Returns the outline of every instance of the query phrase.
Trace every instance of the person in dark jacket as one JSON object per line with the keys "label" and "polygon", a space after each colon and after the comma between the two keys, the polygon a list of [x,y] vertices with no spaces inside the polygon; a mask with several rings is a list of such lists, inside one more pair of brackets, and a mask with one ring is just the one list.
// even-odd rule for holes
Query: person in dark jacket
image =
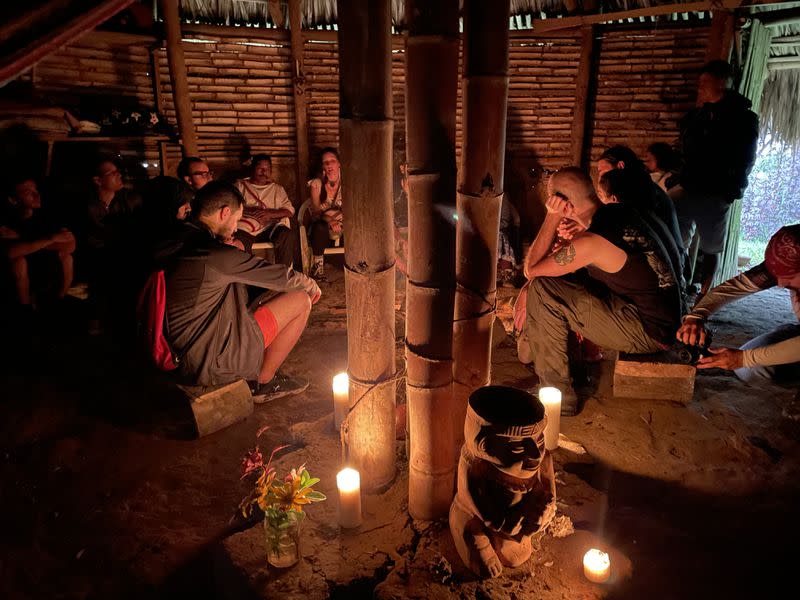
{"label": "person in dark jacket", "polygon": [[[244,201],[238,190],[225,182],[210,182],[197,192],[193,201],[192,217],[176,240],[163,249],[162,256],[166,287],[166,338],[179,361],[182,375],[196,385],[218,385],[242,378],[250,382],[257,403],[305,391],[309,382],[287,376],[277,371],[304,332],[311,307],[321,297],[320,289],[313,280],[283,265],[271,265],[230,245],[243,211]],[[248,286],[269,290],[252,303],[248,303]]]}
{"label": "person in dark jacket", "polygon": [[684,245],[688,247],[696,225],[700,238],[700,250],[703,254],[700,295],[704,295],[708,290],[718,267],[719,257],[724,248],[731,204],[742,195],[748,183],[747,179],[755,159],[758,135],[758,116],[750,110],[751,102],[739,93],[729,88],[732,77],[732,67],[725,61],[715,59],[704,66],[699,77],[697,106],[682,119],[680,126],[680,143],[684,164],[680,177],[683,194],[675,199]]}

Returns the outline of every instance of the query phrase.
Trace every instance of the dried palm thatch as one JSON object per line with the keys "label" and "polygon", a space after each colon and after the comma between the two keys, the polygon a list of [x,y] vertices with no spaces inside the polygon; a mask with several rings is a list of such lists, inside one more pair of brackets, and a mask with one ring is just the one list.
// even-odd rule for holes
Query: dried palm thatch
{"label": "dried palm thatch", "polygon": [[800,110],[798,110],[797,102],[800,97],[800,69],[771,71],[765,84],[761,104],[761,128],[762,136],[767,134],[779,139],[795,148],[800,150]]}
{"label": "dried palm thatch", "polygon": [[[184,19],[198,22],[231,25],[235,24],[271,27],[275,26],[269,10],[270,0],[180,0],[181,8]],[[511,15],[516,16],[554,17],[569,13],[564,0],[511,0]],[[337,0],[304,0],[302,9],[303,13],[303,26],[308,28],[335,24],[337,17]],[[603,12],[609,12],[654,6],[663,3],[656,0],[600,0],[598,4]],[[392,0],[391,5],[392,24],[396,27],[405,27],[405,0]],[[287,0],[273,1],[273,5],[278,5],[285,22],[287,14]],[[579,7],[583,0],[576,0],[570,4]],[[693,0],[674,0],[674,3],[689,2]]]}

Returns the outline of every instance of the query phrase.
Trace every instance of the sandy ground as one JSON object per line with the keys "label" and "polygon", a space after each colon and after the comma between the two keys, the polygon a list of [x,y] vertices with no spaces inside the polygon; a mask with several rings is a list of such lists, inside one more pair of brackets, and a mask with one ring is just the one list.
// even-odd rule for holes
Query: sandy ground
{"label": "sandy ground", "polygon": [[[313,381],[307,394],[258,407],[249,419],[203,439],[192,439],[186,407],[176,403],[165,382],[146,374],[112,336],[86,337],[77,315],[17,346],[3,362],[0,410],[0,595],[4,598],[169,598],[190,594],[196,598],[592,598],[772,598],[771,590],[791,579],[799,528],[793,514],[800,498],[800,425],[781,416],[781,409],[795,392],[775,387],[753,388],[720,371],[698,375],[694,402],[686,407],[668,402],[613,399],[610,386],[613,363],[608,359],[594,370],[596,385],[579,416],[562,419],[562,432],[587,450],[583,455],[560,449],[555,453],[560,515],[571,519],[576,533],[564,537],[538,536],[530,562],[491,581],[478,581],[461,566],[445,523],[412,523],[407,516],[404,443],[398,442],[397,480],[386,493],[364,497],[365,521],[359,531],[341,532],[336,524],[335,475],[340,463],[338,437],[332,427],[331,376],[346,367],[346,309],[340,271],[324,289],[325,294],[286,369]],[[240,460],[263,424],[270,427],[260,440],[262,448],[291,443],[276,462],[279,469],[306,463],[331,500],[310,507],[302,532],[302,561],[284,572],[266,566],[263,530],[230,520],[248,487],[240,478]],[[735,344],[792,318],[785,292],[775,290],[728,307],[714,322],[717,342]],[[514,343],[497,327],[493,360],[493,382],[528,387],[535,385],[534,373],[516,360]],[[608,585],[591,584],[582,576],[581,555],[592,546],[610,551],[614,573]],[[499,314],[507,315],[511,291],[500,290]],[[401,344],[403,313],[398,311],[397,344]],[[397,304],[403,306],[403,288],[399,284]]]}

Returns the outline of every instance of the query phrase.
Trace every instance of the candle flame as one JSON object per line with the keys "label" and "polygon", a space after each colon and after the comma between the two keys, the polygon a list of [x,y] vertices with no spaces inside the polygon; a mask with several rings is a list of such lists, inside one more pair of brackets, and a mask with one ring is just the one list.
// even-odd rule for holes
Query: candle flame
{"label": "candle flame", "polygon": [[562,398],[561,392],[558,388],[552,387],[542,387],[538,393],[539,400],[544,404],[552,404],[561,403]]}
{"label": "candle flame", "polygon": [[584,566],[591,571],[595,573],[601,573],[607,570],[610,566],[610,560],[608,554],[598,549],[590,549],[584,556]]}
{"label": "candle flame", "polygon": [[349,378],[347,373],[343,372],[334,376],[333,381],[333,393],[344,394],[348,393],[349,387]]}
{"label": "candle flame", "polygon": [[360,475],[358,471],[352,468],[345,468],[338,473],[336,477],[338,489],[344,492],[351,492],[359,489],[360,485]]}

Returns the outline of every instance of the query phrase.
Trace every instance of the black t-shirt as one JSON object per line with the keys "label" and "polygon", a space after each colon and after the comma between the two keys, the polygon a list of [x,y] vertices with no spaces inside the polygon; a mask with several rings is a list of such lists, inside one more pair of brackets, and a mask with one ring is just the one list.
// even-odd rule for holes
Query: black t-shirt
{"label": "black t-shirt", "polygon": [[615,294],[625,299],[636,307],[642,320],[645,331],[657,341],[667,344],[671,342],[680,323],[681,313],[681,301],[680,292],[662,245],[656,241],[654,232],[643,220],[636,210],[621,204],[609,204],[600,208],[594,216],[589,231],[604,238],[627,253],[627,259],[622,269],[616,273],[608,273],[591,265],[586,268],[590,277],[602,283]]}

